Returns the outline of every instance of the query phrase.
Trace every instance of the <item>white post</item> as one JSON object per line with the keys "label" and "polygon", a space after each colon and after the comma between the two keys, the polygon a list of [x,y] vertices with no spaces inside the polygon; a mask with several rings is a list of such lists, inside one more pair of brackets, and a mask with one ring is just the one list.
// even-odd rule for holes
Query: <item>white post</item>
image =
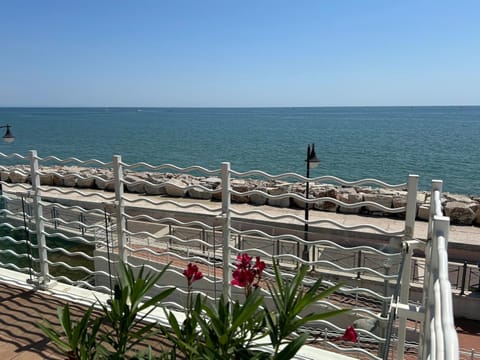
{"label": "white post", "polygon": [[123,170],[121,162],[121,156],[116,154],[113,158],[114,176],[115,198],[115,213],[117,225],[116,229],[118,245],[118,252],[119,260],[127,264],[128,259],[128,255],[126,249],[126,241],[125,230],[126,226],[124,214],[124,210],[123,197],[124,193],[123,174]]}
{"label": "white post", "polygon": [[48,288],[49,274],[48,257],[44,229],[44,224],[42,218],[43,214],[43,210],[41,202],[40,188],[41,182],[40,184],[39,166],[37,154],[36,150],[30,150],[30,166],[32,186],[33,208],[35,220],[35,230],[38,248],[40,268],[40,275],[37,285],[41,288]]}
{"label": "white post", "polygon": [[[405,257],[401,279],[401,283],[399,299],[400,304],[408,305],[409,295],[410,282],[411,270],[411,262],[414,246],[407,241],[405,241],[404,244]],[[404,356],[404,348],[406,336],[406,322],[407,318],[406,314],[403,312],[399,314],[398,333],[397,356],[397,360],[403,360]]]}
{"label": "white post", "polygon": [[422,304],[424,307],[424,319],[421,325],[420,329],[419,350],[419,354],[421,359],[426,359],[426,353],[427,345],[430,341],[430,330],[431,330],[429,321],[431,312],[430,305],[430,299],[433,295],[433,283],[431,274],[432,272],[432,256],[436,256],[434,254],[432,243],[433,239],[428,239],[425,248],[425,258],[424,279],[422,299]]}
{"label": "white post", "polygon": [[429,220],[427,234],[427,239],[431,239],[432,237],[432,223],[434,215],[441,215],[439,214],[435,214],[436,206],[434,192],[435,194],[435,190],[440,192],[440,199],[443,189],[443,181],[441,180],[432,180],[432,186],[430,198],[430,203]]}
{"label": "white post", "polygon": [[419,178],[418,175],[409,175],[407,185],[407,204],[406,208],[405,231],[405,235],[406,239],[414,239],[415,218],[416,220],[417,209],[416,205],[417,197],[418,182]]}
{"label": "white post", "polygon": [[440,191],[440,197],[441,197],[443,182],[440,180],[432,180],[432,186],[430,202],[430,211],[428,228],[427,233],[427,241],[425,245],[425,259],[424,280],[423,287],[422,304],[425,308],[425,315],[423,323],[421,327],[419,343],[419,352],[423,357],[421,358],[426,358],[427,350],[430,342],[431,334],[430,320],[431,316],[431,300],[433,296],[433,282],[432,273],[434,258],[436,255],[436,240],[434,234],[437,230],[434,220],[436,206],[435,205],[435,197],[434,195],[435,191]]}
{"label": "white post", "polygon": [[230,226],[231,228],[230,211],[231,202],[230,195],[230,162],[223,162],[221,170],[222,184],[222,214],[223,222],[222,226],[223,246],[222,258],[223,260],[223,289],[222,291],[225,302],[231,299],[231,273],[229,263],[230,265]]}

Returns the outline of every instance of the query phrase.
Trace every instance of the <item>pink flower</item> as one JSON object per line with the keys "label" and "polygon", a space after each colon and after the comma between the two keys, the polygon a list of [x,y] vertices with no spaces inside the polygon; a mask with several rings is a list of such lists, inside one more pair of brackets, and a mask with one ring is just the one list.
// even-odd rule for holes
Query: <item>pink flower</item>
{"label": "pink flower", "polygon": [[257,255],[256,260],[254,267],[256,270],[259,276],[261,276],[262,273],[265,268],[266,265],[265,264],[263,261],[260,261],[260,256],[259,258]]}
{"label": "pink flower", "polygon": [[340,339],[357,343],[358,341],[358,336],[353,326],[348,326],[345,331],[345,332],[341,338]]}
{"label": "pink flower", "polygon": [[191,286],[194,282],[203,278],[203,274],[199,270],[197,265],[190,263],[189,263],[183,273],[183,274],[186,278],[188,283],[188,286]]}
{"label": "pink flower", "polygon": [[259,259],[261,257],[256,257],[255,263],[252,263],[253,258],[247,254],[241,254],[237,256],[237,261],[236,265],[237,269],[233,271],[232,275],[233,279],[230,284],[246,288],[246,294],[248,295],[252,287],[258,287],[258,284],[261,279],[262,272],[265,268],[265,263]]}

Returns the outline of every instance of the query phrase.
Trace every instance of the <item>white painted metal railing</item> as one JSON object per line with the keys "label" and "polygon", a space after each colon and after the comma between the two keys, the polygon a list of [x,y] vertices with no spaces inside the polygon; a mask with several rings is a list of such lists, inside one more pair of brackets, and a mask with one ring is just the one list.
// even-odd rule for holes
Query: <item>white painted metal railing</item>
{"label": "white painted metal railing", "polygon": [[[1,228],[8,228],[9,234],[0,238],[17,250],[0,248],[0,255],[9,254],[29,260],[20,265],[14,261],[0,261],[0,265],[31,274],[33,282],[40,287],[47,287],[56,281],[108,293],[115,278],[117,262],[122,259],[135,267],[143,264],[153,270],[172,263],[160,288],[175,285],[177,289],[164,305],[182,309],[185,303],[186,285],[181,272],[188,262],[197,262],[206,276],[196,284],[195,290],[214,300],[222,295],[238,298],[241,293],[230,285],[236,255],[245,252],[279,264],[288,278],[299,264],[308,264],[312,270],[306,286],[322,275],[327,285],[344,284],[338,293],[317,305],[319,311],[347,307],[351,309],[350,315],[312,324],[306,331],[324,346],[335,351],[375,359],[387,358],[390,347],[398,335],[397,347],[402,349],[405,341],[406,315],[399,311],[399,321],[394,330],[393,312],[387,310],[393,296],[399,304],[408,304],[415,218],[418,177],[412,174],[405,184],[391,185],[372,178],[351,182],[329,176],[308,179],[300,175],[289,173],[274,176],[257,170],[241,173],[231,170],[229,163],[223,163],[221,169],[211,170],[196,166],[181,168],[168,164],[155,166],[145,163],[127,164],[117,155],[110,164],[95,160],[82,161],[75,158],[40,157],[33,150],[27,156],[0,154],[0,160],[26,164],[13,169],[0,165],[2,175],[12,171],[26,182],[1,179],[5,208],[1,210],[2,220]],[[408,189],[405,207],[389,208],[372,201],[361,201],[351,204],[330,197],[310,198],[288,191],[279,195],[270,194],[266,189],[256,189],[240,192],[232,189],[232,179],[259,178],[275,181],[284,179],[315,183],[329,182],[349,187],[368,184],[387,189]],[[231,197],[261,196],[271,202],[288,199],[310,204],[328,202],[349,209],[367,206],[391,214],[406,213],[403,230],[390,231],[367,223],[349,225],[319,216],[307,221],[312,232],[307,241],[303,228],[306,220],[294,211],[274,212],[265,207],[238,208],[231,203]],[[396,239],[397,248],[383,248],[368,246],[344,246],[328,238],[334,229],[344,235],[360,231]],[[219,186],[211,187],[201,183],[189,185],[167,180],[157,181],[153,175],[147,180],[134,178],[137,171],[159,174],[170,171],[182,174],[196,173],[219,178]],[[221,201],[215,202],[157,196],[140,196],[123,191],[136,186],[154,188],[162,195],[168,186],[184,194],[196,192]],[[360,344],[345,344],[337,341],[346,327],[361,320],[373,326],[358,327]],[[66,175],[61,168],[71,165],[92,168],[91,172],[80,170]],[[306,260],[298,249],[307,247],[310,255]],[[100,169],[113,174],[109,179],[93,169]],[[265,273],[266,282],[273,279],[273,273],[267,269]],[[88,249],[68,249],[74,242]],[[84,185],[92,180],[98,189],[93,190]],[[64,243],[58,246],[51,238],[60,239]],[[65,187],[55,183],[48,185],[52,178]],[[22,253],[19,247],[31,249]],[[322,232],[325,225],[330,231]]]}
{"label": "white painted metal railing", "polygon": [[425,313],[424,326],[421,338],[420,348],[422,359],[439,360],[455,360],[459,358],[458,337],[455,328],[452,301],[452,294],[448,271],[448,252],[449,218],[442,215],[441,206],[442,181],[432,181],[431,206],[428,242],[425,249],[426,267],[424,286],[424,295]]}

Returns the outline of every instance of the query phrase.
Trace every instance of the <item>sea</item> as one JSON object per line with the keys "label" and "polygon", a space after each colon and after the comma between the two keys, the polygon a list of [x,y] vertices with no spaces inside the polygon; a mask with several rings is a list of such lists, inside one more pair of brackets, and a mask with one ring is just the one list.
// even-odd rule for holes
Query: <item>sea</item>
{"label": "sea", "polygon": [[75,157],[83,160],[96,159],[110,163],[113,155],[121,155],[124,163],[148,162],[153,165],[172,164],[182,167],[197,165],[213,170],[220,168],[222,162],[229,161],[234,171],[260,170],[276,175],[289,172],[305,175],[307,145],[314,144],[320,165],[309,173],[311,177],[331,175],[350,181],[366,178],[376,178],[392,184],[405,183],[409,174],[419,175],[421,190],[429,190],[432,179],[444,180],[444,191],[472,195],[480,195],[480,151],[478,146],[480,137],[480,106],[446,106],[442,107],[298,107],[270,108],[0,108],[0,125],[9,124],[16,140],[13,144],[0,143],[0,152],[7,154],[18,153],[26,156],[29,150],[37,150],[39,156]]}

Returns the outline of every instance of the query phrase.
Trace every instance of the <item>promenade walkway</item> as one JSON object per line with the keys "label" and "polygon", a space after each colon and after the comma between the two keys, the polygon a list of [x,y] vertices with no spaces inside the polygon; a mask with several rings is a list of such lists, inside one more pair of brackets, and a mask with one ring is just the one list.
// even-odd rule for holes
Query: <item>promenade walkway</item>
{"label": "promenade walkway", "polygon": [[[184,205],[193,204],[200,204],[211,209],[221,209],[221,203],[208,200],[204,200],[184,198],[168,198],[161,196],[147,196],[125,192],[124,196],[128,201],[125,207],[130,208],[137,207],[170,213],[178,212],[192,214],[206,214],[206,211],[199,207],[182,208],[170,203],[165,203],[154,205],[144,199],[156,202],[164,201],[168,199]],[[346,214],[323,211],[311,210],[309,214],[310,221],[319,220],[331,220],[345,226],[355,226],[361,224],[368,224],[376,226],[390,232],[401,231],[405,225],[404,220],[390,217],[378,216],[368,216],[352,214]],[[465,256],[471,256],[472,251],[477,252],[475,262],[480,260],[480,227],[450,225],[449,249],[465,250]],[[97,190],[81,189],[82,193],[92,195],[87,197],[76,193],[66,194],[51,188],[51,190],[43,194],[45,199],[60,200],[66,202],[93,206],[97,206],[108,202],[104,198],[94,195],[100,192]],[[286,214],[295,215],[301,219],[305,218],[303,209],[273,207],[268,205],[256,206],[232,203],[232,209],[242,213],[253,209],[262,211],[272,216],[281,216]],[[428,221],[416,221],[414,237],[418,239],[426,239],[427,235]],[[257,220],[274,222],[259,214],[249,214],[241,218],[245,220]],[[287,218],[280,221],[283,225],[292,225],[303,226],[303,222]],[[14,185],[4,189],[4,192],[26,191]],[[317,227],[334,229],[335,225],[327,224],[322,224]],[[103,192],[103,196],[111,196],[113,202],[114,194],[110,192]],[[367,230],[361,230],[367,233],[375,231]],[[61,188],[64,192],[69,188]],[[310,225],[312,229],[318,225]]]}

